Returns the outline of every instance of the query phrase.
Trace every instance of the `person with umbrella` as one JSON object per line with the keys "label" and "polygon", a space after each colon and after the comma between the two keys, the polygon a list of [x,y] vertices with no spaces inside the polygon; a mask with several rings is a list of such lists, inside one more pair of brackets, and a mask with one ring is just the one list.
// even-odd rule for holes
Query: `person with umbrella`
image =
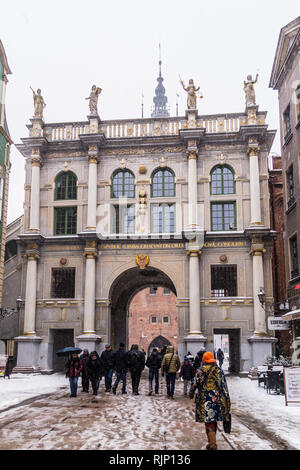
{"label": "person with umbrella", "polygon": [[77,395],[78,379],[82,371],[83,367],[82,363],[78,355],[78,353],[82,351],[80,348],[66,348],[57,352],[57,355],[61,356],[69,354],[69,358],[65,365],[66,371],[66,377],[69,378],[71,394],[70,397],[76,397]]}

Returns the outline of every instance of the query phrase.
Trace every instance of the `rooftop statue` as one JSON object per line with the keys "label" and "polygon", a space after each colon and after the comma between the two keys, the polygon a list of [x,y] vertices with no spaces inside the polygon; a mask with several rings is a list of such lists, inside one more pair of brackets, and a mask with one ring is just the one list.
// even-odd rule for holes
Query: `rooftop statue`
{"label": "rooftop statue", "polygon": [[38,118],[43,119],[43,110],[46,105],[43,98],[41,94],[41,90],[39,89],[38,88],[36,93],[31,87],[29,88],[33,91],[34,107],[34,118]]}
{"label": "rooftop statue", "polygon": [[85,99],[90,101],[89,102],[90,115],[94,116],[96,115],[97,117],[98,113],[98,98],[102,90],[102,89],[98,87],[95,85],[93,85],[92,88],[91,92],[89,97],[88,97]]}
{"label": "rooftop statue", "polygon": [[247,76],[247,81],[244,81],[244,86],[245,98],[246,106],[255,106],[256,104],[256,99],[255,95],[254,84],[257,83],[258,75],[259,74],[256,74],[256,78],[253,82],[252,76],[250,75]]}
{"label": "rooftop statue", "polygon": [[184,90],[187,91],[188,96],[187,97],[187,108],[190,109],[196,109],[197,107],[197,97],[196,92],[200,90],[200,87],[196,88],[192,79],[189,80],[189,85],[186,87],[185,88],[184,82],[180,77],[180,81]]}

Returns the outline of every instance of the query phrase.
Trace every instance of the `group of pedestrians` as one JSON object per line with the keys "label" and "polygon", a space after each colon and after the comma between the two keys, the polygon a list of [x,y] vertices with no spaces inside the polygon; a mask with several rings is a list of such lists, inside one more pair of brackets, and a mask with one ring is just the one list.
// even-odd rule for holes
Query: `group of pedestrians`
{"label": "group of pedestrians", "polygon": [[[173,400],[174,395],[177,371],[184,382],[183,387],[184,397],[188,396],[192,399],[197,391],[195,399],[195,421],[204,423],[208,441],[206,448],[210,450],[217,450],[216,440],[217,421],[230,421],[230,399],[225,376],[221,367],[223,362],[224,354],[218,351],[217,355],[220,367],[218,367],[214,353],[200,349],[195,358],[189,353],[185,356],[182,364],[173,346],[164,347],[161,351],[155,347],[145,361],[145,352],[138,349],[138,345],[134,344],[128,353],[125,349],[125,344],[121,342],[118,351],[113,351],[111,345],[107,344],[100,357],[96,351],[90,353],[85,349],[80,357],[74,352],[66,364],[66,374],[70,381],[71,397],[77,396],[78,378],[82,375],[82,392],[89,392],[89,382],[91,382],[93,394],[97,395],[101,378],[105,377],[105,391],[116,393],[119,383],[122,382],[122,394],[126,394],[127,376],[128,370],[131,375],[132,391],[134,395],[139,395],[139,386],[142,372],[146,365],[149,369],[148,381],[149,385],[149,395],[153,395],[153,380],[155,394],[159,394],[159,370],[161,370],[161,376],[166,378],[167,397]],[[116,377],[112,384],[114,372]]]}

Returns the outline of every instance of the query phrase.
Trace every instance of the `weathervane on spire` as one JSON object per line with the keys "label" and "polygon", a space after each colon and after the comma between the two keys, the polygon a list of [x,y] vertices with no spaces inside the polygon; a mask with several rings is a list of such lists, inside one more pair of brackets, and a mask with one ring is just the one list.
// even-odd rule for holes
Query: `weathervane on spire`
{"label": "weathervane on spire", "polygon": [[162,65],[161,56],[161,46],[159,43],[159,75],[157,79],[158,83],[158,84],[155,90],[155,95],[153,99],[154,105],[154,109],[151,115],[151,117],[157,118],[164,117],[169,117],[169,112],[167,108],[167,104],[168,100],[167,96],[165,94],[165,89],[162,83],[164,80],[161,74],[161,63]]}

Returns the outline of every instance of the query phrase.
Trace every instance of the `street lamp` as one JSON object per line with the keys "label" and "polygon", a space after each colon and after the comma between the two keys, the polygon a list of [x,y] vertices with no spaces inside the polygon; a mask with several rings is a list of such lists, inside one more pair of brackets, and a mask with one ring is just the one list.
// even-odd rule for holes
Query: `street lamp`
{"label": "street lamp", "polygon": [[4,308],[0,307],[0,319],[3,319],[15,313],[19,313],[21,307],[22,301],[22,299],[19,295],[18,298],[16,300],[16,308],[11,309],[9,308]]}
{"label": "street lamp", "polygon": [[265,292],[263,287],[260,287],[260,289],[258,295],[259,300],[261,305],[265,312],[270,314],[275,312],[276,311],[275,307],[279,305],[279,310],[284,311],[290,310],[289,309],[289,303],[287,300],[283,302],[273,302],[267,309],[266,304],[266,297]]}

